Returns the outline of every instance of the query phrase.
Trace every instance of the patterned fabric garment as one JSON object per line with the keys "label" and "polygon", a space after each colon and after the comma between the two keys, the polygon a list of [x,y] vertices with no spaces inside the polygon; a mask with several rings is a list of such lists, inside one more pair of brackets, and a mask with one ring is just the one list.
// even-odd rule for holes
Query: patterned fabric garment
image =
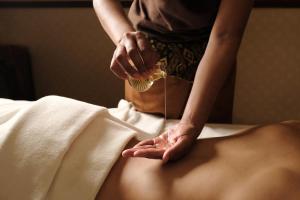
{"label": "patterned fabric garment", "polygon": [[148,38],[151,43],[153,48],[157,51],[160,56],[160,64],[162,69],[167,72],[167,76],[175,76],[178,78],[193,82],[196,71],[200,61],[205,51],[207,44],[208,40],[204,40],[195,42],[167,42],[161,41],[156,38],[148,36]]}

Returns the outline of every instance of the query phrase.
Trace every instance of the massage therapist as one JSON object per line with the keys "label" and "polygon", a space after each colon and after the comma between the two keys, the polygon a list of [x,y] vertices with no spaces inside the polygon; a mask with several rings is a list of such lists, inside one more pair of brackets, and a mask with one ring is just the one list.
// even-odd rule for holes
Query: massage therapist
{"label": "massage therapist", "polygon": [[[116,46],[112,59],[110,69],[118,77],[125,80],[125,98],[133,103],[138,111],[165,115],[169,118],[181,119],[176,125],[158,137],[140,142],[134,147],[123,152],[123,156],[142,157],[161,159],[165,162],[179,158],[188,152],[207,121],[217,96],[227,79],[234,66],[241,41],[253,4],[253,0],[203,0],[199,1],[189,0],[133,0],[127,17],[119,1],[115,0],[93,0],[94,7],[102,26]],[[155,65],[162,58],[167,64],[166,70],[168,75],[167,80],[167,113],[164,112],[164,81],[157,81],[151,89],[143,93],[139,93],[130,87],[127,80],[129,76],[138,79],[147,78],[152,71]]]}

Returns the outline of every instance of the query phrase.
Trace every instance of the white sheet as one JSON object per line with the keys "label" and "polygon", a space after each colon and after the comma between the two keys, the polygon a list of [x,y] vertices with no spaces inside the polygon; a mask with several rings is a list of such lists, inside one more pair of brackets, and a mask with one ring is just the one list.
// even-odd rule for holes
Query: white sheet
{"label": "white sheet", "polygon": [[[165,131],[169,128],[175,125],[180,120],[168,120],[164,123],[164,118],[148,114],[137,112],[134,107],[131,103],[125,100],[120,100],[117,108],[109,109],[109,112],[114,116],[126,122],[131,124],[140,130],[144,130],[147,134],[139,135],[137,139],[143,139],[150,138],[154,136],[158,135],[158,130]],[[206,124],[202,131],[199,135],[198,139],[205,138],[224,137],[237,134],[238,133],[249,128],[253,127],[253,125],[228,124]],[[164,125],[161,127],[159,126]],[[151,126],[148,125],[151,124]]]}

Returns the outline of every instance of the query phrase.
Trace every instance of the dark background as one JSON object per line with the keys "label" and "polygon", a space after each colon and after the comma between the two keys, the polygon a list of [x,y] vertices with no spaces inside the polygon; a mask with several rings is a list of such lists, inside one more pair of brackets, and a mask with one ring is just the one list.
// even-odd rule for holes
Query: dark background
{"label": "dark background", "polygon": [[[92,7],[92,0],[0,0],[0,7]],[[300,0],[256,0],[254,6],[257,7],[277,7],[281,8],[292,7],[300,7]],[[125,7],[129,7],[132,1],[128,0],[119,0],[121,1],[123,6]]]}

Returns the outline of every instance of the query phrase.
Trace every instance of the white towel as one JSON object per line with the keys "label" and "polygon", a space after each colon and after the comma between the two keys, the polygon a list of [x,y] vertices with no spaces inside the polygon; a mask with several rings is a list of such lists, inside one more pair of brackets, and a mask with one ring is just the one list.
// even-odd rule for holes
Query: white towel
{"label": "white towel", "polygon": [[0,108],[0,163],[1,167],[0,172],[0,199],[17,200],[29,200],[48,199],[63,200],[70,199],[75,200],[90,199],[94,199],[114,163],[119,157],[121,152],[130,139],[136,135],[139,129],[110,115],[106,108],[66,98],[54,96],[47,96],[35,102],[25,102],[5,100],[1,99]]}

